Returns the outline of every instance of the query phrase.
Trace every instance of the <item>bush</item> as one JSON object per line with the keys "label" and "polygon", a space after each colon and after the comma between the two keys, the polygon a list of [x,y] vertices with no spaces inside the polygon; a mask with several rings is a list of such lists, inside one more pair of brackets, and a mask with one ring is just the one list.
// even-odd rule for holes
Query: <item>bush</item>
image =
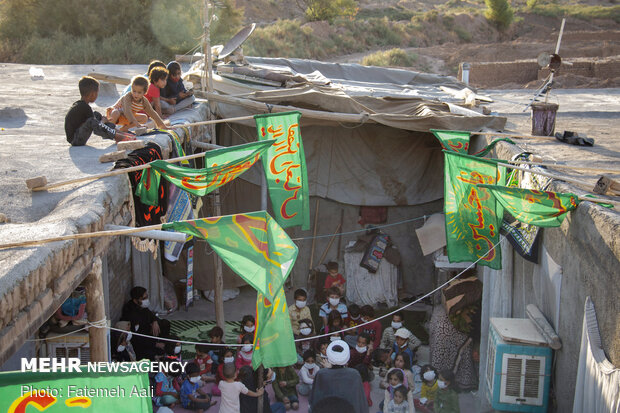
{"label": "bush", "polygon": [[306,18],[310,21],[332,20],[333,19],[340,16],[346,16],[351,17],[356,15],[358,9],[356,0],[298,0],[298,4],[305,6],[305,12]]}
{"label": "bush", "polygon": [[514,12],[508,1],[509,0],[485,0],[485,4],[487,5],[487,9],[485,11],[485,16],[488,20],[492,22],[501,30],[503,30],[510,26],[514,18]]}
{"label": "bush", "polygon": [[414,53],[407,52],[399,48],[395,48],[390,50],[377,52],[366,56],[362,60],[361,64],[367,66],[374,66],[391,67],[395,66],[400,67],[412,67],[417,60],[418,56]]}

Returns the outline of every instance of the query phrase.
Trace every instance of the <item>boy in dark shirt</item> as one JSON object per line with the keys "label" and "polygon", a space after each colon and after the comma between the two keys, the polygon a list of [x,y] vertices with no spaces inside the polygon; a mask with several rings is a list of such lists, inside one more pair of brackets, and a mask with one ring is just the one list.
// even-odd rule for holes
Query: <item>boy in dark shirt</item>
{"label": "boy in dark shirt", "polygon": [[161,91],[160,100],[161,110],[163,114],[172,114],[190,106],[194,103],[195,99],[193,95],[193,91],[187,91],[181,77],[181,67],[179,63],[175,61],[171,61],[166,67],[169,72],[166,85]]}
{"label": "boy in dark shirt", "polygon": [[95,79],[89,76],[83,76],[78,83],[81,99],[73,103],[65,118],[65,129],[67,141],[74,146],[84,146],[93,132],[97,135],[107,139],[113,139],[117,141],[133,139],[133,135],[117,131],[114,127],[108,126],[105,122],[107,119],[98,112],[93,112],[89,104],[95,102],[98,96],[99,82]]}

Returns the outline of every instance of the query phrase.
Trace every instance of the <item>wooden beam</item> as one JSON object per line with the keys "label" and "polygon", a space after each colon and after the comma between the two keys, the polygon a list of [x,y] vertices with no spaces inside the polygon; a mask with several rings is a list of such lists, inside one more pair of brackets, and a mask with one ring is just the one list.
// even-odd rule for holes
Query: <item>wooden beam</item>
{"label": "wooden beam", "polygon": [[314,119],[325,120],[336,122],[351,123],[362,123],[373,122],[372,115],[365,112],[358,114],[329,112],[305,109],[292,106],[274,105],[256,101],[250,99],[246,99],[213,93],[196,91],[197,101],[202,101],[201,97],[212,102],[218,102],[243,107],[254,110],[258,113],[278,112],[299,111],[303,117]]}
{"label": "wooden beam", "polygon": [[[86,310],[89,322],[98,325],[102,327],[107,326],[107,319],[105,311],[105,306],[102,276],[102,262],[100,257],[95,257],[93,261],[93,266],[91,271],[85,279],[86,299]],[[103,328],[90,327],[88,330],[91,362],[108,362],[107,329]]]}

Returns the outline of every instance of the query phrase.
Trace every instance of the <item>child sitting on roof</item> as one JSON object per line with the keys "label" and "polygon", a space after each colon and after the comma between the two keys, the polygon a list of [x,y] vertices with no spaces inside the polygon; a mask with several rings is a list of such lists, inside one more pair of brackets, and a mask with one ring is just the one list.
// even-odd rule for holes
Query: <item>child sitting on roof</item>
{"label": "child sitting on roof", "polygon": [[118,142],[124,140],[132,140],[134,136],[117,131],[113,126],[106,124],[108,120],[98,112],[92,110],[89,103],[94,103],[98,96],[99,86],[99,82],[95,79],[89,76],[85,76],[80,79],[78,83],[81,99],[73,103],[66,115],[64,124],[67,141],[73,146],[84,146],[93,132],[105,139],[113,139]]}
{"label": "child sitting on roof", "polygon": [[148,80],[142,76],[137,76],[132,79],[130,92],[120,97],[118,101],[111,107],[107,108],[107,115],[111,122],[115,124],[122,125],[121,130],[126,131],[130,128],[142,126],[148,121],[149,117],[152,118],[158,128],[163,129],[167,128],[160,116],[155,112],[145,95],[148,88]]}
{"label": "child sitting on roof", "polygon": [[166,68],[158,67],[154,67],[149,74],[149,79],[150,83],[147,90],[145,96],[159,116],[163,118],[161,107],[161,103],[160,99],[161,89],[165,87],[168,76],[168,71]]}
{"label": "child sitting on roof", "polygon": [[169,73],[166,86],[161,90],[161,100],[162,112],[165,114],[171,114],[190,106],[194,103],[195,99],[191,90],[188,92],[181,78],[181,67],[179,63],[175,61],[171,61],[167,66]]}

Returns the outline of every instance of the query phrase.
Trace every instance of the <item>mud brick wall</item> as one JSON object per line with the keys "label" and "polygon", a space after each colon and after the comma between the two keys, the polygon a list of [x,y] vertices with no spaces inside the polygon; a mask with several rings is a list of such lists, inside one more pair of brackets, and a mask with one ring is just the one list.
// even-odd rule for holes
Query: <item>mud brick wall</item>
{"label": "mud brick wall", "polygon": [[[507,83],[519,83],[524,84],[537,79],[539,67],[535,60],[522,60],[511,62],[491,62],[471,63],[469,82],[474,86],[478,86],[491,87],[503,85]],[[459,67],[458,79],[462,78],[461,70]]]}
{"label": "mud brick wall", "polygon": [[618,60],[600,61],[596,62],[594,66],[594,77],[601,79],[611,79],[615,78],[620,77],[620,59],[616,59]]}
{"label": "mud brick wall", "polygon": [[124,303],[129,300],[129,292],[132,287],[131,245],[128,237],[118,237],[110,246],[107,254],[108,304],[109,302],[108,317],[113,323],[119,320]]}

